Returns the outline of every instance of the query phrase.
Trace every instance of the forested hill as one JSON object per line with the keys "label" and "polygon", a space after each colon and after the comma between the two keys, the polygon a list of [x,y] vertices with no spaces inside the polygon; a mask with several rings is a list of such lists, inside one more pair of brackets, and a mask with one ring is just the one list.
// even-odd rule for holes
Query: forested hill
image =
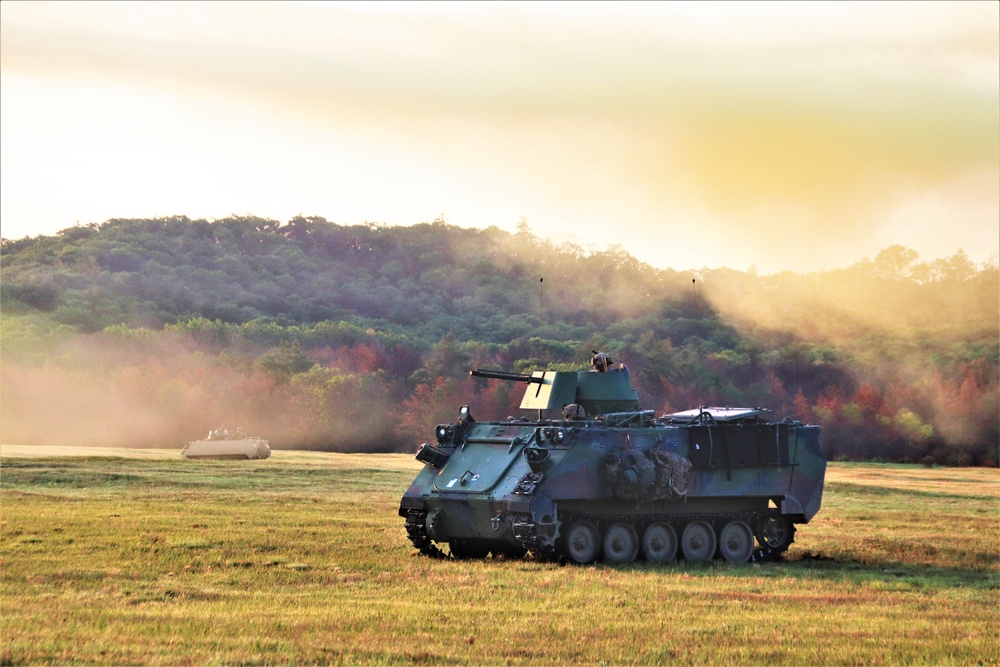
{"label": "forested hill", "polygon": [[[123,444],[138,437],[142,444],[167,446],[225,422],[253,427],[280,446],[351,450],[406,449],[465,402],[488,417],[517,409],[510,387],[471,380],[465,372],[474,365],[529,371],[543,366],[578,367],[598,348],[629,364],[646,409],[681,409],[703,404],[764,405],[825,426],[824,445],[831,456],[991,464],[997,459],[1000,278],[996,266],[975,266],[962,254],[922,263],[915,252],[895,245],[846,269],[808,274],[760,275],[723,269],[659,270],[640,263],[616,246],[598,250],[540,240],[523,224],[517,233],[458,228],[439,221],[407,227],[372,225],[341,226],[319,218],[296,218],[284,223],[247,216],[210,221],[180,218],[112,221],[68,228],[57,235],[2,241],[2,437],[4,442],[61,441]],[[664,248],[664,255],[683,265],[684,248]],[[51,424],[54,413],[74,423],[65,433]],[[130,422],[131,434],[112,428],[111,421]]]}
{"label": "forested hill", "polygon": [[563,340],[578,340],[602,331],[626,314],[664,316],[700,315],[690,304],[692,274],[651,270],[616,247],[593,255],[571,247],[555,248],[525,231],[515,236],[495,228],[479,230],[434,223],[402,227],[371,225],[341,226],[316,218],[296,218],[285,224],[254,218],[232,218],[214,222],[174,218],[151,220],[113,220],[103,224],[73,227],[55,236],[4,242],[3,304],[12,311],[30,308],[49,313],[54,320],[91,332],[113,325],[157,327],[198,317],[230,323],[244,323],[260,319],[287,324],[344,321],[396,331],[423,343],[434,342],[446,331],[461,339],[505,343],[519,336],[543,334]]}

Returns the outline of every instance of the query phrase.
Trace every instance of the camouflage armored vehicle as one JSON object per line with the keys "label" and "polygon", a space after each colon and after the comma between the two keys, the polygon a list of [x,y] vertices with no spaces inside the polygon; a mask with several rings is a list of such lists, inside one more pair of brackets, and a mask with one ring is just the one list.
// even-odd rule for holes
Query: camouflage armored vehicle
{"label": "camouflage armored vehicle", "polygon": [[425,555],[439,557],[448,554],[456,558],[532,555],[584,564],[599,560],[625,563],[640,557],[650,562],[705,561],[718,557],[734,563],[777,558],[793,541],[796,524],[807,523],[820,509],[826,462],[819,445],[820,428],[789,419],[773,420],[770,409],[705,407],[656,417],[651,410],[641,410],[626,367],[613,367],[607,355],[596,354],[590,371],[566,372],[544,371],[527,375],[474,369],[470,375],[527,384],[521,406],[532,417],[482,422],[474,420],[467,405],[460,408],[457,422],[437,426],[434,443],[421,444],[415,458],[426,464],[402,498],[399,511],[412,544]]}

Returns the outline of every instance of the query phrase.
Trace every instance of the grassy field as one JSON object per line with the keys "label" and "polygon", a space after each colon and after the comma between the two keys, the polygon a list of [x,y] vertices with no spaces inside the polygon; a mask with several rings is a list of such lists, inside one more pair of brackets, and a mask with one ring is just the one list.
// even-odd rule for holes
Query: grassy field
{"label": "grassy field", "polygon": [[406,539],[396,503],[420,466],[409,455],[344,455],[277,451],[269,460],[250,462],[183,461],[177,451],[70,451],[98,456],[61,456],[65,451],[2,447],[0,466],[0,661],[4,664],[270,664],[295,663],[486,664],[999,664],[1000,655],[1000,471],[833,463],[828,472],[823,509],[810,525],[802,526],[784,562],[743,566],[685,564],[577,567],[531,561],[439,561],[417,556]]}

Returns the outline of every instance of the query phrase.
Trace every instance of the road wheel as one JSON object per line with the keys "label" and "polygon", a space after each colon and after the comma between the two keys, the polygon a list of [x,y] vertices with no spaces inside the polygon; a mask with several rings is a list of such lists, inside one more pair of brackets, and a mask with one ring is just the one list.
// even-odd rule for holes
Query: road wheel
{"label": "road wheel", "polygon": [[682,534],[681,546],[685,559],[694,562],[704,562],[713,558],[716,550],[716,538],[712,527],[705,521],[696,520],[688,523]]}
{"label": "road wheel", "polygon": [[643,553],[647,561],[655,563],[667,563],[673,561],[676,555],[678,543],[676,532],[672,526],[662,523],[653,523],[646,528],[643,535],[642,546]]}
{"label": "road wheel", "polygon": [[724,526],[719,535],[719,550],[726,561],[736,564],[747,562],[753,554],[754,546],[754,535],[749,525],[743,521],[731,521]]}
{"label": "road wheel", "polygon": [[639,545],[637,533],[631,525],[624,523],[616,523],[608,528],[604,541],[604,552],[606,560],[617,563],[628,563],[634,561],[638,553]]}
{"label": "road wheel", "polygon": [[566,535],[565,547],[567,556],[574,562],[578,564],[588,564],[594,561],[600,556],[601,542],[599,531],[594,524],[586,520],[578,520],[571,525]]}

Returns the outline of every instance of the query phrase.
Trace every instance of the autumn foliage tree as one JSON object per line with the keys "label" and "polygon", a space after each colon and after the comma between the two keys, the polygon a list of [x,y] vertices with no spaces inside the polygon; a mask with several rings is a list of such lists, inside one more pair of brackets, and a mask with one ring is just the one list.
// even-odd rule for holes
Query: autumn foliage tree
{"label": "autumn foliage tree", "polygon": [[[514,235],[497,229],[461,229],[438,220],[403,228],[372,224],[342,226],[317,217],[298,216],[287,223],[241,215],[212,222],[178,217],[149,220],[116,220],[70,228],[56,235],[0,241],[0,314],[2,330],[0,438],[5,442],[177,447],[222,424],[243,426],[280,446],[350,451],[405,451],[432,437],[435,424],[453,421],[461,404],[485,420],[517,415],[523,385],[468,377],[471,367],[526,371],[585,368],[592,350],[599,349],[629,366],[643,408],[665,413],[704,405],[757,406],[823,426],[822,443],[829,457],[997,466],[1000,416],[1000,274],[996,265],[975,266],[963,252],[924,263],[913,251],[896,245],[844,269],[800,275],[701,269],[693,291],[691,271],[653,269],[615,247],[596,250],[538,239],[524,222]],[[544,276],[544,302],[540,304],[539,277]]]}

